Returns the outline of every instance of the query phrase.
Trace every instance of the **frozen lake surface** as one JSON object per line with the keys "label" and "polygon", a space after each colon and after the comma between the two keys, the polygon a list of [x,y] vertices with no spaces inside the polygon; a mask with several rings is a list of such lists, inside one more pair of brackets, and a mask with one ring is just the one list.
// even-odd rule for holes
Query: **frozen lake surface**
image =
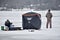
{"label": "frozen lake surface", "polygon": [[[24,30],[18,31],[20,30],[14,31],[0,31],[0,40],[60,40],[60,11],[51,11],[53,15],[52,22],[52,29],[48,28],[50,29],[46,29],[46,19],[45,14],[46,16],[47,11],[33,11],[39,13],[40,13],[42,17],[41,18],[42,21],[41,30],[36,30],[33,32],[29,32],[28,30]],[[14,23],[12,24],[16,26],[14,27],[22,27],[22,14],[26,13],[27,12],[31,12],[29,11],[0,11],[0,26],[4,26],[4,21],[5,23],[6,19],[10,19],[9,20]]]}

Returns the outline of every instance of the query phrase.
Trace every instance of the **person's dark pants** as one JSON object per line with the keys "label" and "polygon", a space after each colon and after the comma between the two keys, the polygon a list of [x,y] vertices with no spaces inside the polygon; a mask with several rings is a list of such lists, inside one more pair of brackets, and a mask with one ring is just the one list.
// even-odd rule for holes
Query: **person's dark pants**
{"label": "person's dark pants", "polygon": [[50,28],[52,28],[52,24],[51,19],[49,20],[47,20],[46,28],[48,28],[49,23],[50,24]]}

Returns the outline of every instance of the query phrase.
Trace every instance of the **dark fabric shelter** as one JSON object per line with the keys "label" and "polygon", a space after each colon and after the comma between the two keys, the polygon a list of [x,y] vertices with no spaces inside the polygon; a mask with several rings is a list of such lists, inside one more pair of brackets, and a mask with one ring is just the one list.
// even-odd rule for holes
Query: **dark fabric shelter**
{"label": "dark fabric shelter", "polygon": [[41,27],[41,15],[37,13],[33,12],[29,12],[22,15],[22,21],[23,23],[22,22],[23,29],[40,29]]}

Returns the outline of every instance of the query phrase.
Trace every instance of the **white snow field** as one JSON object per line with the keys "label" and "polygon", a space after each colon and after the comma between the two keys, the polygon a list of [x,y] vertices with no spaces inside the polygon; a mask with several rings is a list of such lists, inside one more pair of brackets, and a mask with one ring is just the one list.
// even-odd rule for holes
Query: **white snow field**
{"label": "white snow field", "polygon": [[[0,40],[60,40],[60,11],[51,11],[53,15],[52,22],[52,28],[50,29],[51,28],[46,29],[46,17],[45,16],[47,12],[47,10],[43,11],[32,11],[35,12],[40,13],[42,17],[41,18],[42,21],[41,30],[34,30],[34,32],[30,32],[27,30],[23,30],[9,31],[4,31],[0,30]],[[14,23],[12,24],[16,26],[14,27],[22,27],[22,14],[26,13],[27,12],[31,12],[29,11],[0,11],[0,27],[5,25],[4,24],[4,22],[8,19],[12,22]]]}

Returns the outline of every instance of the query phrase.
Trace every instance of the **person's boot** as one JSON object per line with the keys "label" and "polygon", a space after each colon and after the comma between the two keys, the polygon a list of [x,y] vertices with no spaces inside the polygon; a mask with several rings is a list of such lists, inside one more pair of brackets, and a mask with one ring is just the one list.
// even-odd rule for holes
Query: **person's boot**
{"label": "person's boot", "polygon": [[50,24],[50,28],[52,28],[51,22]]}
{"label": "person's boot", "polygon": [[46,28],[48,28],[48,24],[47,23]]}
{"label": "person's boot", "polygon": [[50,28],[52,28],[51,25]]}
{"label": "person's boot", "polygon": [[46,28],[48,28],[47,26]]}

